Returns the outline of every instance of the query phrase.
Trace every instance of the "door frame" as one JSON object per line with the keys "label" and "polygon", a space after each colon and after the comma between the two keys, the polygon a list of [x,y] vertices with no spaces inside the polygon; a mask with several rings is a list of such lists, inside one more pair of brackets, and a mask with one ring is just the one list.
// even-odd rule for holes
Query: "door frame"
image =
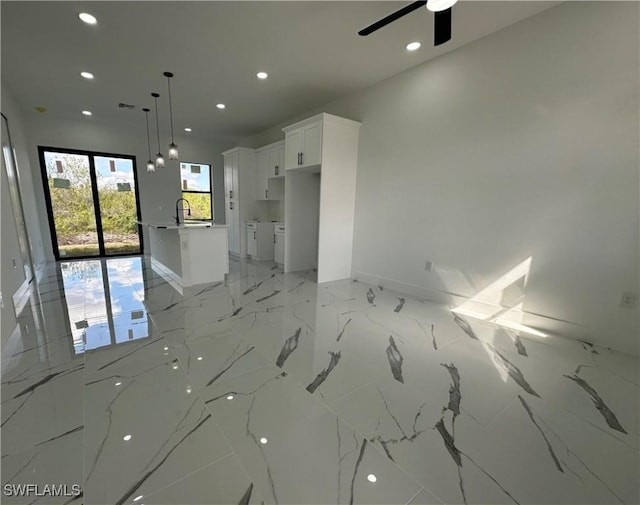
{"label": "door frame", "polygon": [[[43,146],[38,146],[38,152],[49,227],[54,255],[57,261],[64,260],[93,259],[132,256],[144,254],[144,246],[142,226],[138,224],[138,233],[141,251],[133,253],[106,254],[105,249],[96,174],[94,156],[109,157],[131,160],[135,187],[136,213],[137,221],[141,221],[141,215],[138,178],[136,160],[135,156],[122,154]],[[89,174],[91,179],[93,200],[99,251],[98,255],[77,256],[71,257],[60,257],[57,235],[55,228],[55,221],[52,206],[51,197],[48,185],[48,178],[44,156],[44,152],[53,152],[67,154],[87,156],[89,160]]]}
{"label": "door frame", "polygon": [[35,276],[35,265],[33,259],[33,254],[29,232],[26,224],[22,194],[20,186],[20,179],[15,151],[9,125],[9,120],[4,113],[0,113],[1,117],[8,141],[9,153],[10,159],[4,161],[5,168],[9,186],[10,197],[16,223],[16,230],[19,237],[19,248],[21,253],[26,282],[30,283]]}

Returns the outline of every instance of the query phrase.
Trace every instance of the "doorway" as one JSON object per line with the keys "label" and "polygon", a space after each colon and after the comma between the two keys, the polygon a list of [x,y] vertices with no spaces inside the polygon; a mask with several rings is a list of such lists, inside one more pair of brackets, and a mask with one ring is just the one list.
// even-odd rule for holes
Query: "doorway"
{"label": "doorway", "polygon": [[56,259],[87,258],[141,254],[143,250],[141,227],[138,223],[140,216],[137,176],[135,157],[126,155],[64,149],[38,146],[39,156],[53,248]]}

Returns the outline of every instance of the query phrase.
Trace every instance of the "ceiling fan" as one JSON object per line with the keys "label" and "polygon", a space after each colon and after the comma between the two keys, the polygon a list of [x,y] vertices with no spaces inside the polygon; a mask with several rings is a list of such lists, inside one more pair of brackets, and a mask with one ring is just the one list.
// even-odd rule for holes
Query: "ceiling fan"
{"label": "ceiling fan", "polygon": [[458,0],[421,0],[414,2],[391,14],[363,29],[357,33],[361,36],[366,36],[389,24],[421,7],[426,6],[429,10],[434,12],[434,45],[437,46],[447,42],[451,39],[451,8]]}

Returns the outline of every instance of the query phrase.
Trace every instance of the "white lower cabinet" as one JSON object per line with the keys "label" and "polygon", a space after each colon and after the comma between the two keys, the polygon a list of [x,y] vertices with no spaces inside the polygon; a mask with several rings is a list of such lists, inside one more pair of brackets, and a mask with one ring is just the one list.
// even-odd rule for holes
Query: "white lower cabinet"
{"label": "white lower cabinet", "polygon": [[274,239],[274,258],[276,263],[280,265],[284,265],[284,226],[278,224],[275,226]]}
{"label": "white lower cabinet", "polygon": [[257,232],[256,227],[254,223],[249,223],[251,224],[247,224],[247,253],[249,257],[253,258],[257,256]]}
{"label": "white lower cabinet", "polygon": [[228,242],[229,250],[233,253],[239,255],[241,250],[240,229],[238,206],[238,202],[235,200],[228,200],[225,202],[226,206],[226,221],[228,232]]}
{"label": "white lower cabinet", "polygon": [[250,258],[259,261],[274,260],[274,223],[264,222],[249,222],[246,227],[247,235],[247,253]]}

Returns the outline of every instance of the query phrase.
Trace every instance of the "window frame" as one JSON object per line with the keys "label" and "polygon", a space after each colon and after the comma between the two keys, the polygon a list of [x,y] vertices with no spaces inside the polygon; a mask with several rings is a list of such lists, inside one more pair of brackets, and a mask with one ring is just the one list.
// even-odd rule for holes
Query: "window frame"
{"label": "window frame", "polygon": [[[210,202],[210,218],[208,219],[194,218],[190,216],[184,216],[184,221],[193,221],[197,222],[208,221],[214,221],[213,189],[213,181],[212,166],[211,164],[196,162],[180,161],[180,185],[181,197],[185,198],[185,193],[200,194],[208,194]],[[209,184],[210,188],[209,191],[182,189],[182,165],[196,165],[208,167],[209,171]]]}

